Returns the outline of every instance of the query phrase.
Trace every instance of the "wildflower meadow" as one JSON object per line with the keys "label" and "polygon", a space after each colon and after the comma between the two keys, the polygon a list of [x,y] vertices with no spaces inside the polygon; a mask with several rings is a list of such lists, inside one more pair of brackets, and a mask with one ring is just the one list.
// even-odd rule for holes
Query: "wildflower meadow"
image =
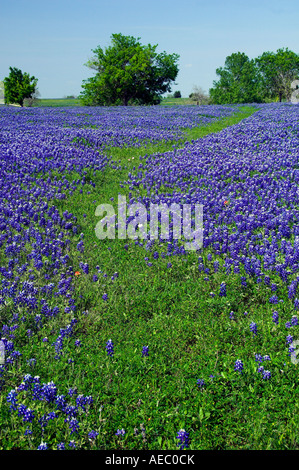
{"label": "wildflower meadow", "polygon": [[[0,449],[11,450],[249,450],[296,450],[299,445],[299,395],[298,390],[299,332],[299,105],[290,103],[241,105],[96,107],[0,107]],[[104,203],[116,207],[119,196],[125,196],[129,204],[142,204],[148,211],[151,204],[201,204],[203,208],[202,246],[198,250],[186,251],[183,238],[151,238],[150,230],[143,236],[118,237],[119,219],[115,224],[116,237],[99,239],[94,231],[100,217],[95,214],[97,206]],[[126,214],[127,227],[135,216]]]}

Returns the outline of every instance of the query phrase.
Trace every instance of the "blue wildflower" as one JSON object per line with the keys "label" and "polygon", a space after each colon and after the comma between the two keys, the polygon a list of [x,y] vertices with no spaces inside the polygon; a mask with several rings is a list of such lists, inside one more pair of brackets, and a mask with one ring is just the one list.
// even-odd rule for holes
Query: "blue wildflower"
{"label": "blue wildflower", "polygon": [[189,433],[187,432],[183,429],[181,429],[177,434],[176,439],[180,440],[179,441],[177,445],[178,446],[180,447],[180,450],[183,450],[189,446],[190,441],[189,437]]}
{"label": "blue wildflower", "polygon": [[106,344],[106,348],[108,356],[112,357],[114,354],[114,345],[111,339],[109,339]]}
{"label": "blue wildflower", "polygon": [[220,286],[220,290],[219,295],[220,297],[224,296],[222,297],[226,297],[227,293],[226,292],[226,283],[224,282],[222,282]]}
{"label": "blue wildflower", "polygon": [[266,380],[270,379],[271,377],[271,372],[268,370],[264,370],[263,373],[263,379]]}
{"label": "blue wildflower", "polygon": [[272,317],[272,321],[276,324],[280,323],[279,322],[279,315],[277,311],[274,311]]}
{"label": "blue wildflower", "polygon": [[205,387],[205,381],[202,379],[198,379],[197,382],[198,387],[201,389]]}
{"label": "blue wildflower", "polygon": [[243,362],[239,359],[237,359],[235,363],[234,370],[240,372],[242,372],[244,367]]}
{"label": "blue wildflower", "polygon": [[257,324],[253,322],[250,324],[250,330],[252,331],[253,335],[257,335]]}
{"label": "blue wildflower", "polygon": [[92,440],[96,439],[96,437],[97,437],[99,433],[96,431],[93,430],[88,433],[88,438]]}
{"label": "blue wildflower", "polygon": [[42,442],[38,447],[37,450],[47,450],[48,448],[48,447],[47,443]]}

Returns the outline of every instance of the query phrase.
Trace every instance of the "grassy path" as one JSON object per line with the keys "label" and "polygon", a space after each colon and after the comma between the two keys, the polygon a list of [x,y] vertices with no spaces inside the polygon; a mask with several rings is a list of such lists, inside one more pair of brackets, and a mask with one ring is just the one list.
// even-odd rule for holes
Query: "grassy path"
{"label": "grassy path", "polygon": [[[94,231],[98,219],[95,215],[95,207],[102,203],[117,204],[118,193],[129,197],[129,187],[120,188],[120,184],[131,170],[139,165],[139,157],[156,152],[164,152],[183,145],[186,140],[196,139],[234,124],[251,115],[256,109],[244,106],[239,114],[202,128],[189,130],[181,141],[136,148],[110,148],[111,164],[102,174],[88,171],[86,176],[93,181],[94,186],[85,185],[81,193],[75,192],[71,198],[53,203],[62,211],[68,210],[77,216],[84,238],[84,254],[79,254],[75,247],[81,239],[79,233],[70,252],[74,270],[80,272],[75,281],[76,316],[78,321],[75,338],[81,341],[81,348],[75,347],[73,338],[66,341],[62,358],[58,361],[53,360],[53,349],[50,345],[56,339],[58,328],[65,327],[71,318],[66,315],[56,319],[39,334],[49,338],[48,346],[42,344],[37,336],[26,353],[39,358],[39,375],[43,375],[43,381],[52,380],[60,385],[60,393],[65,393],[71,387],[77,387],[81,394],[94,396],[94,406],[81,429],[94,429],[99,432],[96,449],[176,449],[176,432],[183,428],[190,432],[191,449],[272,449],[296,447],[296,413],[289,379],[281,378],[280,382],[268,386],[253,378],[255,365],[253,355],[256,347],[263,349],[266,345],[274,354],[278,349],[270,333],[256,341],[248,333],[248,321],[244,315],[232,324],[228,317],[229,311],[255,311],[259,304],[258,319],[269,313],[269,306],[264,303],[264,291],[249,283],[247,295],[242,297],[238,291],[239,279],[226,276],[224,272],[215,273],[207,285],[198,269],[198,254],[190,252],[184,257],[164,257],[146,259],[147,252],[132,240],[97,240]],[[240,378],[235,375],[233,369],[235,359],[240,356],[248,359],[249,371]],[[214,299],[209,295],[225,280],[233,294],[227,298]],[[64,439],[64,431],[55,425],[52,438],[54,442]],[[104,347],[110,338],[114,345],[114,355],[109,357]],[[143,358],[141,354],[143,346],[149,346],[149,356]],[[89,268],[88,275],[80,268],[80,262],[87,263]],[[124,428],[127,433],[123,436],[115,436],[115,430]],[[197,384],[198,379],[204,380],[206,385],[202,390]],[[81,446],[88,449],[89,441],[82,439]],[[69,357],[74,361],[70,366]]]}

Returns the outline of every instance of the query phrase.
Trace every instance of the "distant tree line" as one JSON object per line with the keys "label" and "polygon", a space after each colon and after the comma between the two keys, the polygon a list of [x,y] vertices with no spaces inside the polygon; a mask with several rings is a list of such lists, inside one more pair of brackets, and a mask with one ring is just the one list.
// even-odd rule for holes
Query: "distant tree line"
{"label": "distant tree line", "polygon": [[[163,94],[171,91],[171,85],[175,80],[179,71],[177,62],[179,58],[178,54],[156,53],[157,45],[142,45],[139,40],[131,36],[125,36],[121,34],[113,34],[111,38],[111,45],[104,50],[99,46],[93,50],[94,56],[85,64],[96,72],[95,76],[83,81],[81,93],[78,97],[84,105],[92,106],[97,105],[155,105],[161,102]],[[292,85],[298,88],[299,72],[299,55],[291,50],[282,48],[274,52],[265,52],[255,59],[251,59],[243,52],[234,53],[227,57],[224,66],[216,69],[217,78],[208,94],[199,87],[195,85],[189,97],[198,104],[212,104],[255,103],[290,100],[293,92]],[[3,93],[3,86],[5,104],[15,104],[32,106],[39,94],[37,88],[37,79],[15,67],[10,67],[10,74],[1,82],[0,91],[0,100]],[[181,98],[181,91],[175,91],[172,98]],[[67,99],[75,99],[75,95],[68,95]]]}
{"label": "distant tree line", "polygon": [[255,59],[251,59],[244,53],[238,52],[232,54],[226,58],[224,66],[216,69],[216,73],[219,78],[213,82],[213,86],[209,91],[211,102],[215,104],[264,102],[290,100],[292,92],[291,84],[295,80],[299,78],[299,55],[287,48],[283,48],[273,52],[265,52],[260,56]]}

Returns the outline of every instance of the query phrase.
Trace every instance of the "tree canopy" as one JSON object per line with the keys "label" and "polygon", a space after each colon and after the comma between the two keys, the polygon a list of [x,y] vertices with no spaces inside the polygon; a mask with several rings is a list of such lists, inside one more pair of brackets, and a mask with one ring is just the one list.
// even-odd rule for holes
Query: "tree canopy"
{"label": "tree canopy", "polygon": [[224,67],[217,68],[215,73],[219,76],[219,80],[213,82],[214,88],[210,89],[210,96],[213,103],[221,104],[230,103],[242,103],[259,102],[262,100],[260,86],[260,82],[257,67],[253,59],[251,61],[245,53],[238,52],[232,54],[226,58]]}
{"label": "tree canopy", "polygon": [[25,72],[23,73],[21,70],[14,67],[10,67],[10,73],[8,77],[4,78],[4,84],[5,104],[18,104],[22,107],[26,98],[32,98],[32,97],[36,91],[36,88],[38,79],[32,76]]}
{"label": "tree canopy", "polygon": [[266,95],[270,98],[278,96],[280,101],[285,97],[289,102],[292,92],[291,83],[299,77],[299,55],[287,49],[278,49],[276,53],[272,52],[265,52],[255,60],[260,70],[263,88],[267,91]]}
{"label": "tree canopy", "polygon": [[163,93],[171,91],[171,82],[176,79],[178,72],[177,62],[179,58],[179,54],[156,53],[157,45],[143,45],[138,41],[141,39],[114,33],[111,37],[111,45],[104,50],[99,46],[91,52],[95,54],[85,65],[97,72],[95,76],[83,81],[80,98],[85,105],[117,105],[140,104],[159,104]]}
{"label": "tree canopy", "polygon": [[299,77],[299,55],[287,49],[279,49],[275,52],[266,52],[255,59],[249,59],[245,53],[238,52],[226,57],[225,66],[216,69],[216,73],[219,77],[218,81],[213,81],[213,88],[210,89],[210,96],[213,104],[262,102],[268,100],[279,99],[280,102],[284,98],[289,101],[292,93],[291,85],[294,80]]}

